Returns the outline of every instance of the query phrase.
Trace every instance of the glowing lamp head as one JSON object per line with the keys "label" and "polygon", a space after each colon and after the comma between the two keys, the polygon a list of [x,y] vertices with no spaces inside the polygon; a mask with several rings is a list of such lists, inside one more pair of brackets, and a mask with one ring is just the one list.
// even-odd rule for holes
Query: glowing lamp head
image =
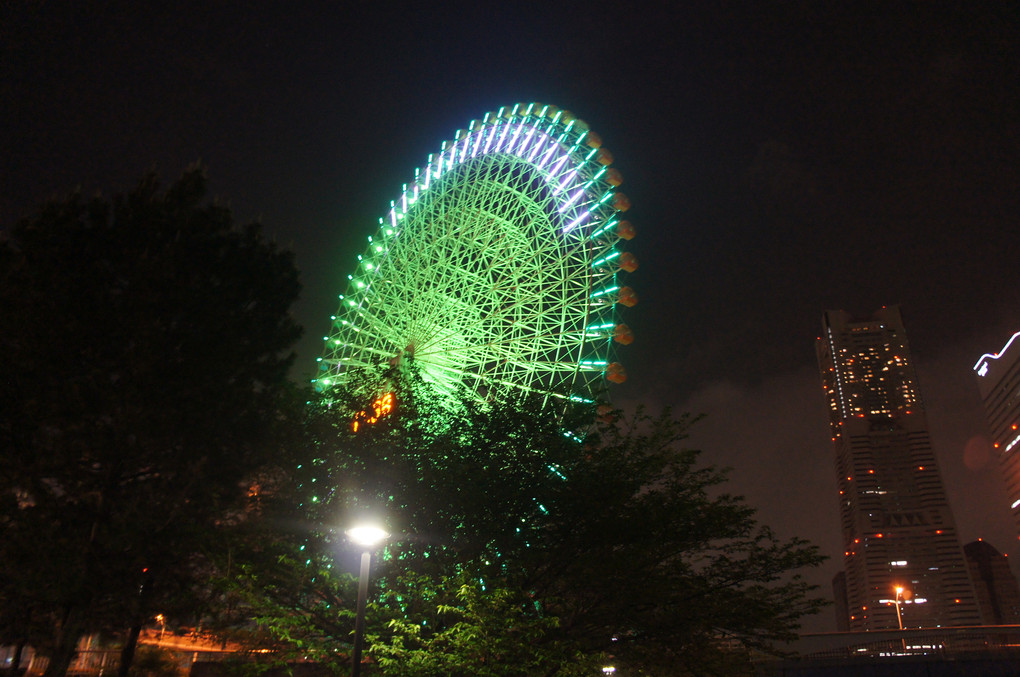
{"label": "glowing lamp head", "polygon": [[390,534],[386,531],[378,526],[366,525],[358,525],[347,530],[346,533],[349,539],[357,545],[367,548],[371,548],[376,546],[388,538]]}

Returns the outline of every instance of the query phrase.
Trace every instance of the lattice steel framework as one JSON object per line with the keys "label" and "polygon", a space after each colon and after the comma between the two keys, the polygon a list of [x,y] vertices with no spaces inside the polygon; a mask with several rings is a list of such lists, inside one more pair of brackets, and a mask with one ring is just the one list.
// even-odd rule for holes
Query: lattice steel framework
{"label": "lattice steel framework", "polygon": [[617,302],[633,304],[637,297],[617,280],[621,266],[632,271],[637,262],[616,245],[634,231],[618,214],[629,207],[627,197],[615,190],[622,179],[609,165],[613,159],[584,122],[552,106],[518,104],[489,114],[458,133],[403,188],[359,259],[332,323],[314,384],[321,391],[357,374],[360,369],[412,359],[441,392],[451,393],[461,384],[482,395],[494,387],[514,387],[590,401],[605,398],[604,377],[620,382],[625,372],[612,359],[612,338],[629,343],[630,331],[616,321]]}

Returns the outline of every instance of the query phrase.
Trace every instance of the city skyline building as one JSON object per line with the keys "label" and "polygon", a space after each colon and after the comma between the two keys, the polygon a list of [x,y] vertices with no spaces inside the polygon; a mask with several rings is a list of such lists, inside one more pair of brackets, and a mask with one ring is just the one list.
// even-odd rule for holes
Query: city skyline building
{"label": "city skyline building", "polygon": [[964,545],[964,550],[984,624],[989,625],[1020,625],[1020,587],[1010,568],[1007,557],[981,538]]}
{"label": "city skyline building", "polygon": [[827,311],[823,317],[823,332],[815,345],[828,408],[832,443],[835,451],[844,560],[847,619],[837,619],[853,632],[899,628],[898,605],[903,627],[928,627],[978,625],[981,621],[975,593],[932,446],[913,359],[898,306],[889,306],[861,319],[842,311]]}
{"label": "city skyline building", "polygon": [[1018,534],[1020,536],[1020,428],[1020,339],[1020,332],[1016,332],[997,353],[984,353],[974,366],[979,391],[986,413],[992,440],[992,445],[998,459],[1010,504],[1009,510]]}

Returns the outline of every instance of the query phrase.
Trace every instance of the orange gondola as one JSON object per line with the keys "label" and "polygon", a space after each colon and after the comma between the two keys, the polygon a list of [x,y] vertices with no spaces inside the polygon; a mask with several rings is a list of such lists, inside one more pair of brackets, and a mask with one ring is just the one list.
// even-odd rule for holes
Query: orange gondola
{"label": "orange gondola", "polygon": [[634,272],[640,266],[637,259],[631,252],[623,252],[618,259],[619,268],[627,272]]}
{"label": "orange gondola", "polygon": [[617,302],[627,307],[632,307],[638,303],[638,296],[632,288],[624,286],[618,292]]}
{"label": "orange gondola", "polygon": [[630,240],[634,238],[636,234],[636,230],[631,222],[627,220],[622,220],[616,224],[616,232],[619,237],[625,240]]}
{"label": "orange gondola", "polygon": [[607,380],[619,384],[625,382],[627,379],[626,369],[618,362],[609,363],[605,373]]}
{"label": "orange gondola", "polygon": [[634,340],[634,336],[633,332],[628,325],[621,323],[614,328],[614,340],[622,345],[630,345]]}

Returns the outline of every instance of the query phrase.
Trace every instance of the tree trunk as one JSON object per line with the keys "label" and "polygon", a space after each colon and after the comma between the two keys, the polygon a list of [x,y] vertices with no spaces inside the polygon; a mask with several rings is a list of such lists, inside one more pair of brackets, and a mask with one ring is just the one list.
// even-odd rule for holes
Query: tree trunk
{"label": "tree trunk", "polygon": [[21,674],[19,669],[23,651],[25,644],[25,640],[19,640],[15,645],[13,655],[11,661],[11,673],[12,677],[17,677]]}
{"label": "tree trunk", "polygon": [[63,622],[60,627],[54,649],[49,656],[49,662],[45,671],[43,677],[65,677],[68,669],[77,652],[78,641],[83,633],[83,629],[78,610],[73,608],[65,611]]}
{"label": "tree trunk", "polygon": [[127,677],[134,658],[137,643],[141,628],[141,624],[135,624],[130,629],[120,655],[120,664],[118,672],[118,677]]}

